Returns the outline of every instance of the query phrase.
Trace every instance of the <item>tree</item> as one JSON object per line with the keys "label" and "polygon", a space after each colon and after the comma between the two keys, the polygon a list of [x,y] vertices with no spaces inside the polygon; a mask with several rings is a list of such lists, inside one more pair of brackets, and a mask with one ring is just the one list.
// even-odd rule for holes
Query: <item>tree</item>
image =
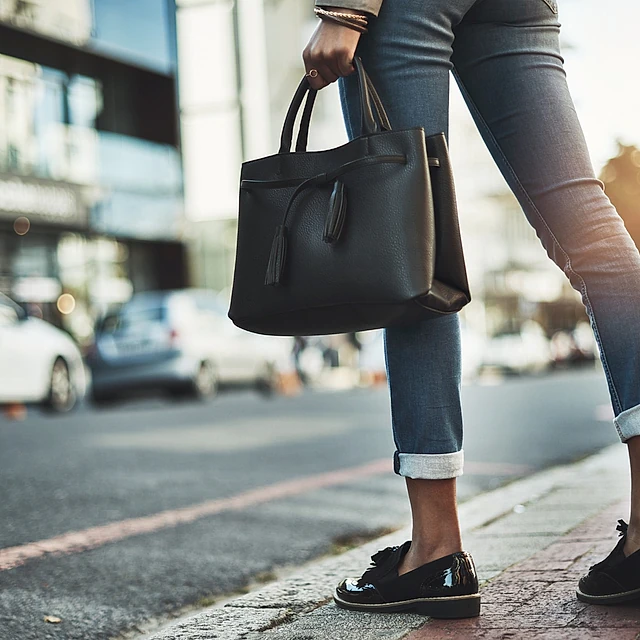
{"label": "tree", "polygon": [[633,145],[625,145],[618,141],[618,155],[610,159],[603,168],[600,177],[605,185],[605,191],[611,201],[624,221],[625,225],[637,246],[640,248],[640,149]]}

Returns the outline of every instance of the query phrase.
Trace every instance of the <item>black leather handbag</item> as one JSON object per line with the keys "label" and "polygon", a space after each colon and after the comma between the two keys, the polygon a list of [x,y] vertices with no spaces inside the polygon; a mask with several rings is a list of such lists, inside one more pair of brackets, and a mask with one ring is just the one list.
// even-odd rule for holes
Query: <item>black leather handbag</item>
{"label": "black leather handbag", "polygon": [[[278,154],[244,162],[241,169],[236,257],[229,316],[238,327],[260,334],[293,336],[344,333],[410,323],[457,312],[470,301],[458,221],[453,178],[444,133],[426,137],[423,126],[393,131],[381,100],[357,55],[353,60],[358,79],[363,134],[336,148],[318,151],[306,151],[310,119],[316,94],[305,76],[299,84],[286,115]],[[294,122],[307,92],[295,152],[291,152]]]}

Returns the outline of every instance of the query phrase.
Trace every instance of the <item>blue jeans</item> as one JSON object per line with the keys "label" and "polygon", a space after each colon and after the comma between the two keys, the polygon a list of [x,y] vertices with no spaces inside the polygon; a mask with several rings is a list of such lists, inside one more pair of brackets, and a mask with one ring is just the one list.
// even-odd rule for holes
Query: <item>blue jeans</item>
{"label": "blue jeans", "polygon": [[[362,35],[356,50],[381,97],[394,129],[423,125],[427,135],[448,131],[449,78],[452,71],[483,139],[551,259],[563,270],[573,287],[580,292],[598,344],[615,415],[614,422],[622,442],[640,434],[640,254],[596,176],[568,88],[559,43],[558,9],[556,0],[385,0],[378,17],[370,21],[369,32]],[[385,330],[385,349],[395,444],[395,472],[408,477],[435,479],[456,477],[463,472],[463,431],[460,395],[461,371],[459,316],[451,315],[403,327],[390,327]],[[361,135],[356,73],[337,79],[348,138]]]}

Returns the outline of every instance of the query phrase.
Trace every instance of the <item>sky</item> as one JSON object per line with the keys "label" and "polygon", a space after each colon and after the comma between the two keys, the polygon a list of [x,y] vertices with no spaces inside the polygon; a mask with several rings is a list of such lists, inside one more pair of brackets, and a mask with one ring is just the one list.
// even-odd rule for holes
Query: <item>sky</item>
{"label": "sky", "polygon": [[624,143],[640,145],[640,77],[638,66],[640,62],[640,2],[636,0],[559,0],[559,5],[563,52],[568,80],[585,133],[596,169],[600,168],[617,151],[616,138],[620,138]]}

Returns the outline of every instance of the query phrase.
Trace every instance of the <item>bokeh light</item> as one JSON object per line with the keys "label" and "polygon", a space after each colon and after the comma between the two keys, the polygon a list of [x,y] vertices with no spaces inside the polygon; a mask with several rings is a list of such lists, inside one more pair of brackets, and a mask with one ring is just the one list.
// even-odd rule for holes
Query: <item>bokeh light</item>
{"label": "bokeh light", "polygon": [[65,315],[71,314],[74,310],[76,306],[76,302],[74,297],[71,294],[65,293],[60,295],[57,301],[57,307],[60,312]]}
{"label": "bokeh light", "polygon": [[16,234],[22,236],[26,235],[30,229],[30,221],[27,217],[21,216],[15,219],[13,227]]}

